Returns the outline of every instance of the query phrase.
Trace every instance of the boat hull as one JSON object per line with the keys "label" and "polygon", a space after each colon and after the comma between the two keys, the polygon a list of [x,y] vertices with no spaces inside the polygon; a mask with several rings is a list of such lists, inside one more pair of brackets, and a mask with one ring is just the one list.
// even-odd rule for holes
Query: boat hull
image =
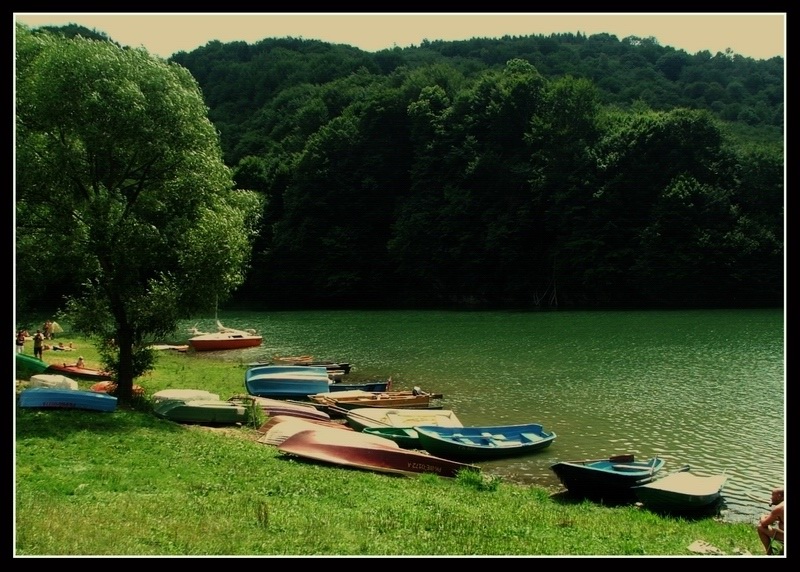
{"label": "boat hull", "polygon": [[464,426],[452,410],[442,409],[415,409],[393,408],[358,408],[347,412],[346,417],[348,425],[361,432],[365,427],[403,427],[412,428],[416,426],[429,425],[456,427]]}
{"label": "boat hull", "polygon": [[415,429],[403,427],[367,427],[362,430],[362,433],[372,435],[379,436],[390,440],[398,444],[401,448],[408,449],[422,449],[419,439],[418,434]]}
{"label": "boat hull", "polygon": [[75,409],[106,412],[113,412],[117,406],[117,398],[106,394],[89,391],[57,388],[34,387],[22,391],[19,396],[19,406],[25,408],[66,409]]}
{"label": "boat hull", "polygon": [[330,381],[324,367],[317,368],[300,366],[281,366],[267,365],[250,368],[245,373],[245,387],[248,394],[263,397],[277,399],[293,399],[304,400],[309,395],[328,391]]}
{"label": "boat hull", "polygon": [[[330,422],[324,422],[313,420],[294,418],[286,418],[280,416],[264,424],[260,430],[263,434],[257,441],[260,443],[277,446],[281,445],[290,437],[302,431],[309,430],[321,430],[346,431],[350,433],[355,433],[352,429],[344,425],[334,424]],[[374,437],[377,441],[381,438]]]}
{"label": "boat hull", "polygon": [[52,364],[47,367],[47,372],[55,372],[69,377],[92,381],[113,381],[113,377],[107,372],[89,368],[83,368],[72,365],[66,365]]}
{"label": "boat hull", "polygon": [[308,399],[316,405],[324,407],[336,407],[347,410],[370,407],[393,408],[431,409],[431,395],[415,395],[410,392],[370,392],[355,390],[354,394],[346,394],[342,392],[325,392],[321,394],[309,395]]}
{"label": "boat hull", "polygon": [[219,400],[221,396],[204,390],[182,389],[167,389],[155,393],[151,396],[151,400],[155,403],[162,401],[169,400],[191,401],[196,399],[203,400]]}
{"label": "boat hull", "polygon": [[154,404],[153,410],[155,414],[161,417],[178,423],[197,424],[230,425],[247,422],[247,413],[245,407],[228,401],[199,399],[187,401],[168,399]]}
{"label": "boat hull", "polygon": [[337,382],[329,385],[329,392],[333,393],[346,391],[359,390],[370,392],[383,392],[388,391],[389,383],[388,381],[372,381],[374,382],[354,383],[345,383]]}
{"label": "boat hull", "polygon": [[78,383],[70,378],[59,374],[37,374],[30,377],[30,387],[38,387],[59,388],[75,390],[79,389]]}
{"label": "boat hull", "polygon": [[415,426],[420,445],[431,454],[450,459],[465,461],[475,461],[497,459],[533,454],[550,446],[556,438],[556,434],[544,430],[541,424],[524,424],[505,426],[484,426],[457,428],[432,426]]}
{"label": "boat hull", "polygon": [[645,507],[651,510],[661,512],[690,512],[708,510],[718,504],[721,499],[721,491],[727,480],[726,475],[699,476],[688,472],[679,472],[668,475],[646,484],[634,487],[633,491]]}
{"label": "boat hull", "polygon": [[15,362],[16,368],[16,378],[27,378],[33,375],[44,373],[48,368],[48,364],[42,360],[30,355],[19,353],[17,353]]}
{"label": "boat hull", "polygon": [[260,346],[262,342],[262,336],[248,336],[237,334],[208,334],[191,338],[188,342],[189,346],[196,351],[220,351],[241,349]]}
{"label": "boat hull", "polygon": [[330,421],[330,417],[328,413],[319,410],[311,404],[303,405],[292,403],[285,400],[281,400],[251,395],[247,396],[238,396],[230,398],[229,400],[247,406],[251,401],[265,413],[268,417],[273,418],[277,416],[284,416],[307,419],[325,421]]}
{"label": "boat hull", "polygon": [[397,444],[389,440],[361,433],[341,431],[334,429],[303,430],[286,439],[278,448],[281,452],[316,461],[358,469],[410,476],[425,473],[431,473],[443,477],[454,478],[462,470],[480,471],[478,467],[400,448]]}
{"label": "boat hull", "polygon": [[628,461],[617,461],[612,458],[585,462],[559,462],[550,467],[571,495],[606,502],[632,502],[637,499],[633,487],[651,482],[657,479],[665,463],[663,459],[655,458],[640,462],[634,460]]}

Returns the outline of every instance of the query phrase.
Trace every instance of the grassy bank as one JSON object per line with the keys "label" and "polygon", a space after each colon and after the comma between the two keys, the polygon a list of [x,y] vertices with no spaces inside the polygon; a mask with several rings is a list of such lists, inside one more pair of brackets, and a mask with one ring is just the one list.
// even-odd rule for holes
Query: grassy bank
{"label": "grassy bank", "polygon": [[[122,408],[113,413],[16,409],[15,554],[19,556],[44,555],[246,555],[255,556],[406,555],[561,556],[566,555],[687,556],[696,554],[689,546],[710,545],[723,555],[763,554],[753,525],[721,523],[711,519],[688,520],[660,516],[633,506],[606,507],[589,502],[578,502],[547,490],[468,475],[454,480],[427,475],[409,478],[307,463],[278,453],[277,448],[255,442],[253,427],[218,429],[179,425],[155,417],[146,410]],[[167,388],[205,389],[226,398],[243,392],[244,368],[207,357],[166,351],[160,357],[155,372],[137,381],[149,394]],[[45,361],[61,363],[83,354],[90,367],[100,366],[99,357],[86,340],[66,336],[56,341],[73,342],[78,349],[65,357],[61,352],[45,351]]]}

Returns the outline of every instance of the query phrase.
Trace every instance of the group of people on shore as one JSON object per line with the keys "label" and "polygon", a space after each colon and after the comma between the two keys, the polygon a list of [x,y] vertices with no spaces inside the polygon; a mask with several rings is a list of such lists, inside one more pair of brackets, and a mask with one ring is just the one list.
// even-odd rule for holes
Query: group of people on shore
{"label": "group of people on shore", "polygon": [[[73,351],[76,349],[72,342],[65,345],[63,342],[51,345],[45,344],[45,340],[50,340],[55,337],[54,330],[54,322],[47,320],[41,329],[37,329],[32,337],[27,330],[23,328],[19,329],[15,336],[15,345],[17,353],[24,353],[24,349],[27,339],[31,338],[33,342],[33,353],[35,358],[43,359],[43,350],[64,351]],[[86,367],[82,355],[74,365],[77,367]]]}
{"label": "group of people on shore", "polygon": [[43,350],[47,349],[44,343],[45,340],[51,340],[55,338],[56,323],[50,320],[46,320],[41,329],[37,329],[35,334],[31,336],[26,329],[19,329],[15,336],[16,353],[24,353],[24,346],[27,339],[31,337],[33,342],[34,356],[41,359]]}

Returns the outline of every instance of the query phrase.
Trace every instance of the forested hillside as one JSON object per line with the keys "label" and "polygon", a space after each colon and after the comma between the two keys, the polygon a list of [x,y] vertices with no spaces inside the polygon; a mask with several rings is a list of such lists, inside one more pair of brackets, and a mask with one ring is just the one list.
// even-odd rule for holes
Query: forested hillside
{"label": "forested hillside", "polygon": [[264,223],[246,284],[237,294],[238,301],[275,307],[380,305],[384,306],[573,307],[777,306],[783,303],[784,151],[784,59],[755,60],[730,53],[688,53],[661,45],[653,38],[565,34],[431,43],[370,53],[349,46],[289,38],[264,40],[256,44],[212,42],[192,52],[174,54],[170,60],[188,69],[198,81],[238,187],[267,195]]}

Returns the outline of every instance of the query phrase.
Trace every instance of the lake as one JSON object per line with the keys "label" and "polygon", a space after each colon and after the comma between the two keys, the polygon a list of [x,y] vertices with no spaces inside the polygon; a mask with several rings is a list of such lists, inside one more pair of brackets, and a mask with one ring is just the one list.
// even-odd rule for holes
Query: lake
{"label": "lake", "polygon": [[[660,456],[666,460],[666,472],[688,464],[696,474],[727,474],[721,517],[725,520],[752,522],[767,509],[771,487],[785,483],[785,333],[783,309],[771,310],[629,311],[320,311],[220,312],[219,319],[230,328],[254,328],[265,337],[261,347],[231,352],[215,352],[215,356],[242,363],[282,356],[312,355],[317,360],[350,361],[358,378],[393,378],[395,390],[415,387],[444,394],[444,407],[454,411],[465,425],[496,425],[537,422],[558,435],[552,446],[530,456],[480,463],[484,472],[517,482],[559,489],[559,483],[549,467],[557,461],[601,458],[615,453],[633,453],[638,457]],[[214,329],[214,318],[186,323],[207,332]]]}

